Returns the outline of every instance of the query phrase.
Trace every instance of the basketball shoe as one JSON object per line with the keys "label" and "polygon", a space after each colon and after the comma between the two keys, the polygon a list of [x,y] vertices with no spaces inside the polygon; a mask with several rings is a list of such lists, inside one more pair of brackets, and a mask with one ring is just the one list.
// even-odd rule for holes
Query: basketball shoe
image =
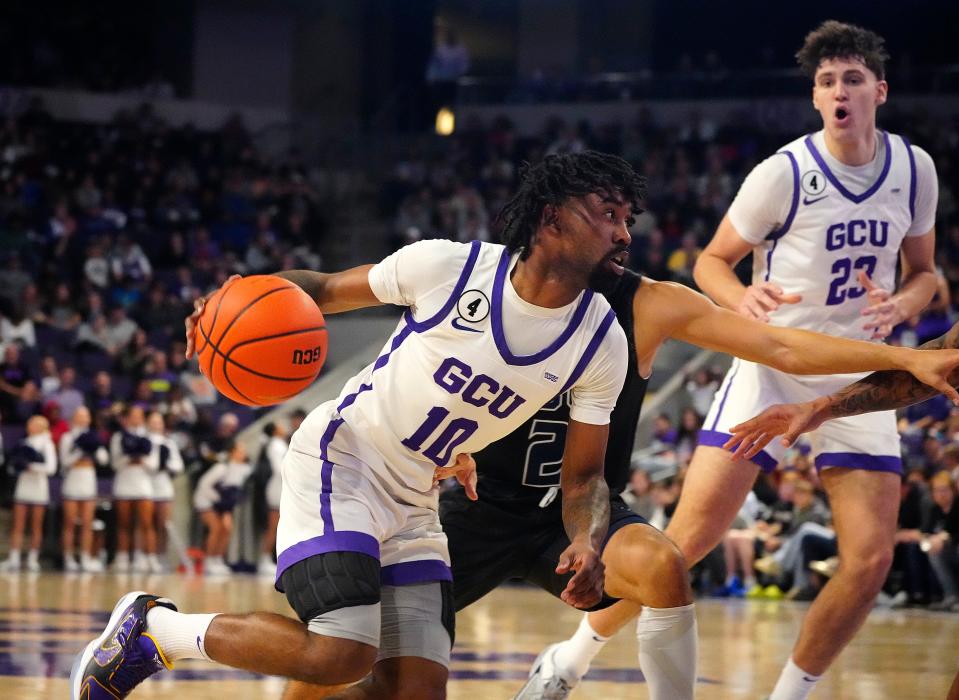
{"label": "basketball shoe", "polygon": [[110,619],[102,635],[89,643],[75,659],[70,675],[71,700],[116,700],[124,698],[140,683],[152,674],[165,669],[170,669],[174,666],[167,660],[152,636],[145,632],[147,612],[155,606],[163,606],[175,611],[175,607],[171,601],[141,592],[131,592],[122,597],[113,609]]}
{"label": "basketball shoe", "polygon": [[554,661],[555,654],[561,643],[555,643],[546,648],[535,660],[527,682],[514,697],[513,700],[566,700],[580,679],[575,677],[564,677],[559,673]]}

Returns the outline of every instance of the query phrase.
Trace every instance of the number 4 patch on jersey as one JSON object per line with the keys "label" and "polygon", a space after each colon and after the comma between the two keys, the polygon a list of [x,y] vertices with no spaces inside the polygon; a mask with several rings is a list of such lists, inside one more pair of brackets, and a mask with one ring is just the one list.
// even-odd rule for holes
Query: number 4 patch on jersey
{"label": "number 4 patch on jersey", "polygon": [[491,306],[488,298],[482,291],[474,289],[465,291],[460,297],[457,303],[457,312],[460,318],[469,323],[478,323],[484,321],[489,314]]}

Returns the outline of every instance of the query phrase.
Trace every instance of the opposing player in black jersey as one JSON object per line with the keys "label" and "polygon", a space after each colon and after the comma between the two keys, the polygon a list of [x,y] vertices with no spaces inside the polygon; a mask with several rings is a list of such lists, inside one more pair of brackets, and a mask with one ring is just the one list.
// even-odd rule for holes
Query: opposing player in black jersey
{"label": "opposing player in black jersey", "polygon": [[[656,352],[669,337],[797,374],[843,373],[876,361],[867,357],[886,348],[744,319],[680,284],[656,281],[627,272],[606,296],[626,334],[630,350],[628,375],[611,419],[604,471],[610,492],[610,523],[602,552],[606,578],[604,599],[587,614],[571,639],[548,647],[535,662],[529,680],[515,699],[565,698],[586,672],[593,657],[616,631],[638,614],[639,661],[653,700],[692,698],[696,674],[696,624],[684,558],[670,540],[629,509],[619,496],[628,480],[637,420]],[[555,566],[556,554],[569,544],[562,523],[562,500],[558,493],[567,405],[560,396],[512,434],[474,455],[479,477],[475,502],[459,489],[446,492],[440,498],[440,516],[450,549],[456,610],[464,608],[509,578],[524,578],[559,597],[570,574]],[[954,399],[959,395],[943,378],[929,382]],[[619,598],[615,611],[606,611]]]}

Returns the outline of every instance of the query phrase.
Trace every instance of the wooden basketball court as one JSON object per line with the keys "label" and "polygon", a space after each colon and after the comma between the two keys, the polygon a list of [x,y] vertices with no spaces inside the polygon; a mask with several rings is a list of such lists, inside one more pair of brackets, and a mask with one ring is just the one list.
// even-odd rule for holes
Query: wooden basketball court
{"label": "wooden basketball court", "polygon": [[[85,642],[100,632],[116,599],[129,590],[142,589],[172,597],[185,612],[270,610],[290,614],[284,598],[273,590],[271,582],[243,575],[221,580],[172,576],[25,575],[0,577],[0,696],[19,699],[68,697],[67,679],[73,657]],[[876,610],[813,697],[837,700],[943,699],[959,662],[959,614]],[[459,615],[448,697],[452,700],[508,699],[520,687],[533,658],[546,644],[566,636],[578,622],[580,614],[534,588],[504,587]],[[705,600],[699,602],[700,656],[698,699],[744,698],[758,700],[770,691],[795,638],[805,606],[795,603]],[[171,700],[249,700],[280,697],[284,682],[197,661],[185,661],[174,672],[149,679],[132,697]],[[637,666],[637,643],[631,629],[607,645],[573,698],[634,699],[647,697],[647,689]]]}

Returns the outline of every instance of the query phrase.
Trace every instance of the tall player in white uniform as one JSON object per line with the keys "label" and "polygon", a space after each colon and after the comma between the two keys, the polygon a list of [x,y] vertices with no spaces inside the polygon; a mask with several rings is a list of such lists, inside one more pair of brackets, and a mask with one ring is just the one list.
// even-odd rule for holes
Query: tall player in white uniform
{"label": "tall player in white uniform", "polygon": [[[796,57],[814,82],[812,102],[823,118],[823,130],[788,145],[753,170],[697,265],[696,278],[702,289],[718,303],[751,319],[856,339],[878,339],[926,305],[934,292],[933,253],[937,182],[932,158],[900,136],[876,131],[876,108],[886,100],[883,40],[872,32],[836,22],[827,22],[810,34]],[[825,669],[855,633],[872,604],[890,566],[899,497],[899,440],[891,412],[833,421],[816,434],[813,451],[831,502],[843,557],[841,569],[812,606],[796,648],[772,696],[773,700],[804,699]],[[666,531],[692,566],[720,542],[762,467],[774,467],[784,450],[772,445],[751,462],[732,459],[721,449],[730,428],[775,403],[796,401],[828,393],[863,375],[795,376],[744,360],[735,360],[704,424],[677,509]],[[626,600],[588,615],[589,626],[608,637],[636,616],[640,609]],[[603,645],[576,643],[579,632],[563,646],[569,664],[586,667]],[[731,270],[748,253],[754,253],[753,285],[743,287]],[[899,293],[893,294],[895,267],[901,252],[903,270]]]}
{"label": "tall player in white uniform", "polygon": [[[438,517],[434,470],[509,433],[559,393],[572,389],[572,408],[563,467],[564,519],[572,543],[560,556],[556,572],[575,571],[562,599],[585,608],[600,600],[604,579],[599,547],[608,526],[609,500],[603,472],[609,417],[625,376],[627,341],[606,300],[588,288],[604,286],[621,274],[630,238],[626,228],[644,191],[642,179],[620,158],[591,152],[549,157],[526,171],[507,225],[515,230],[508,246],[426,241],[405,248],[380,263],[335,274],[294,271],[279,274],[304,288],[327,314],[391,302],[408,308],[378,359],[348,383],[338,399],[316,407],[293,437],[283,468],[277,583],[302,621],[268,613],[244,615],[183,615],[168,601],[136,592],[126,595],[117,605],[105,632],[79,655],[70,678],[73,699],[124,698],[142,679],[182,658],[207,658],[240,668],[325,685],[359,680],[374,666],[385,677],[403,672],[408,697],[432,697],[418,692],[418,685],[445,688],[453,630],[449,559]],[[188,341],[192,350],[194,314],[188,321]]]}
{"label": "tall player in white uniform", "polygon": [[[813,80],[813,104],[822,116],[824,129],[794,141],[756,167],[747,178],[723,222],[696,265],[695,276],[702,289],[719,304],[776,325],[805,328],[850,338],[882,340],[897,323],[919,312],[930,300],[936,288],[933,259],[937,182],[932,158],[904,137],[876,129],[876,111],[887,100],[882,37],[860,27],[829,21],[808,35],[796,58]],[[900,447],[893,411],[832,420],[811,434],[813,456],[832,508],[841,557],[840,569],[810,607],[796,645],[771,695],[772,700],[802,700],[860,627],[884,581],[892,559],[899,501]],[[732,427],[776,403],[802,401],[830,393],[863,375],[797,377],[737,359],[729,371],[705,422],[677,510],[667,530],[692,565],[719,543],[760,469],[773,469],[786,449],[777,442],[747,461],[734,460],[721,449]],[[749,252],[753,253],[753,284],[744,288],[731,269]],[[903,269],[897,293],[895,271],[899,260]]]}

